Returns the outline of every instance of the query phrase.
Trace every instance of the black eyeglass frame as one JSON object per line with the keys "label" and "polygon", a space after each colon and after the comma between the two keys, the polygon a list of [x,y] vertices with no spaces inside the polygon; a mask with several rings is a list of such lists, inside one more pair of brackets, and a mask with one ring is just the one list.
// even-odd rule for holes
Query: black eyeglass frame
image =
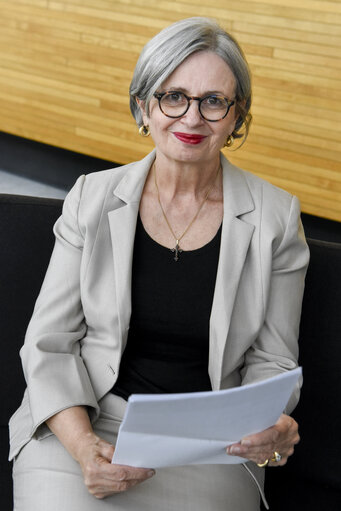
{"label": "black eyeglass frame", "polygon": [[[223,119],[227,116],[229,112],[231,107],[235,104],[235,100],[231,100],[223,96],[216,94],[209,94],[203,97],[189,96],[184,93],[185,92],[180,91],[176,91],[170,90],[172,91],[167,91],[160,93],[154,93],[153,95],[158,101],[159,107],[162,113],[166,116],[170,118],[180,118],[186,114],[190,107],[191,101],[195,100],[199,102],[198,108],[200,114],[203,119],[209,122],[217,122]],[[173,94],[175,93],[182,94],[187,100],[187,107],[185,111],[180,115],[175,116],[167,114],[162,110],[161,103],[162,98],[167,94]],[[223,98],[226,102],[227,111],[222,118],[213,120],[208,119],[202,114],[201,109],[201,105],[204,100],[211,97],[216,98]]]}

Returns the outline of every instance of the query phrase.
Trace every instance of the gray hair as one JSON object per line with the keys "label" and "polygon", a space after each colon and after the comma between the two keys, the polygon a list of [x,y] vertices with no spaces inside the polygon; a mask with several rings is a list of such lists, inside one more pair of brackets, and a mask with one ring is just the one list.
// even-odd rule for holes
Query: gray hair
{"label": "gray hair", "polygon": [[[212,51],[225,61],[233,73],[236,83],[236,105],[238,117],[232,136],[236,138],[247,137],[252,117],[250,113],[251,99],[251,79],[248,65],[242,50],[234,38],[224,30],[212,19],[201,17],[193,17],[178,21],[164,29],[150,40],[144,47],[137,62],[130,87],[130,109],[139,127],[143,125],[142,114],[135,98],[144,101],[147,114],[149,116],[149,104],[154,94],[171,74],[189,55],[199,51]],[[244,124],[244,133],[238,133]]]}

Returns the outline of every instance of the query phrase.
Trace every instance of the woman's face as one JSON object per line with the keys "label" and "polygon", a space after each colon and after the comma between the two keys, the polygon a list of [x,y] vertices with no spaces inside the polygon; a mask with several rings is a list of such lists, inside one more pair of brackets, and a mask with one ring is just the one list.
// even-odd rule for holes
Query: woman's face
{"label": "woman's face", "polygon": [[[217,158],[227,138],[233,131],[236,120],[235,104],[231,107],[226,117],[216,122],[210,122],[201,117],[198,107],[199,101],[192,101],[186,114],[179,118],[169,118],[161,112],[157,99],[153,98],[150,103],[150,113],[149,118],[140,102],[144,124],[148,125],[157,150],[157,154],[171,160],[182,162],[202,163]],[[157,92],[174,91],[180,91],[189,96],[203,97],[212,94],[218,94],[231,100],[235,100],[235,77],[225,61],[213,52],[199,52],[191,55],[172,73]],[[191,134],[197,136],[191,138]]]}

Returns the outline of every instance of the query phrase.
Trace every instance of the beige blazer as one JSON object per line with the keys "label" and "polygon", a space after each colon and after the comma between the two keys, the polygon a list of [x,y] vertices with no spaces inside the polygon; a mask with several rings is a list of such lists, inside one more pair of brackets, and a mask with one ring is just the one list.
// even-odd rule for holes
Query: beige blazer
{"label": "beige blazer", "polygon": [[[27,387],[22,404],[10,420],[11,458],[34,436],[50,434],[43,421],[57,412],[75,405],[89,406],[91,419],[95,420],[99,412],[98,401],[111,389],[117,378],[121,357],[127,341],[131,311],[131,278],[134,237],[140,199],[146,177],[155,156],[154,151],[141,161],[117,168],[80,177],[65,200],[63,211],[54,228],[56,243],[42,288],[36,304],[21,353]],[[236,168],[221,155],[223,172],[224,211],[219,262],[210,322],[209,355],[208,368],[213,390],[222,389],[260,380],[297,367],[297,341],[305,274],[309,256],[299,217],[299,202],[296,198],[251,174]],[[291,412],[298,399],[298,388],[291,398],[286,411]]]}

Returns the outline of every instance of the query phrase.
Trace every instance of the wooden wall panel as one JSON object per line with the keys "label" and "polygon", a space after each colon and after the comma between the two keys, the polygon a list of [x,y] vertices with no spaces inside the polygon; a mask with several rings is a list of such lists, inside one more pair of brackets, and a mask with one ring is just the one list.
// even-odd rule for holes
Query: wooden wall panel
{"label": "wooden wall panel", "polygon": [[252,111],[254,119],[249,140],[240,150],[225,150],[231,161],[298,195],[304,212],[341,221],[341,58],[341,1],[315,0],[215,0],[214,5],[207,0],[23,0],[0,0],[0,130],[35,140],[122,163],[142,158],[152,148],[152,142],[138,136],[136,125],[129,112],[128,88],[134,67],[140,51],[149,38],[173,21],[194,15],[213,16],[237,38],[246,53],[253,75],[254,98]]}

